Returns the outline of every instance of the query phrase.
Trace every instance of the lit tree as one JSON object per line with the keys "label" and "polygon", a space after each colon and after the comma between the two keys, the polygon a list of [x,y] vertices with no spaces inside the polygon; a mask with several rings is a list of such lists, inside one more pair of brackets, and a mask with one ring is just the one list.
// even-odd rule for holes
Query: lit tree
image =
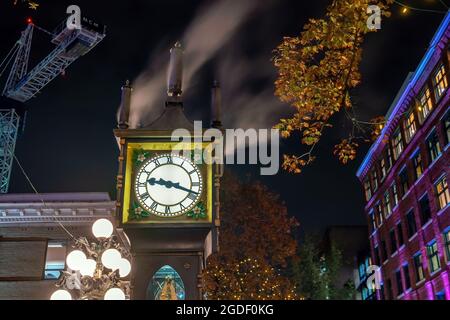
{"label": "lit tree", "polygon": [[293,278],[296,285],[297,294],[305,299],[314,300],[348,300],[353,299],[355,291],[354,285],[350,278],[342,288],[339,284],[338,277],[343,264],[343,257],[341,251],[333,245],[325,254],[318,246],[319,241],[314,237],[307,235],[302,243],[299,247],[298,259],[294,264],[294,273]]}
{"label": "lit tree", "polygon": [[254,299],[295,299],[295,289],[284,275],[287,265],[296,254],[296,241],[293,235],[294,230],[298,225],[295,219],[288,216],[286,206],[280,202],[279,197],[261,183],[241,182],[234,176],[226,175],[223,180],[222,197],[222,224],[220,236],[220,254],[210,257],[204,276],[204,287],[209,299],[229,299],[233,300]]}
{"label": "lit tree", "polygon": [[342,140],[340,144],[336,146],[334,152],[341,162],[345,163],[356,158],[356,150],[361,140],[368,140],[359,136],[370,128],[379,130],[384,124],[384,119],[379,119],[364,123],[357,120],[351,95],[351,91],[361,83],[360,64],[362,56],[362,45],[366,35],[371,31],[367,25],[369,17],[367,10],[370,5],[377,5],[385,16],[389,15],[388,9],[394,0],[333,0],[327,9],[325,17],[321,19],[310,19],[299,37],[286,37],[275,51],[274,63],[278,70],[278,78],[276,82],[276,95],[284,102],[293,106],[295,111],[292,117],[287,119],[282,119],[276,127],[280,129],[284,138],[291,137],[294,132],[299,132],[301,136],[301,143],[308,147],[304,155],[285,155],[283,167],[291,173],[300,173],[304,167],[315,160],[313,151],[323,135],[326,128],[331,127],[331,121],[333,116],[338,113],[344,113],[353,126],[348,138]]}

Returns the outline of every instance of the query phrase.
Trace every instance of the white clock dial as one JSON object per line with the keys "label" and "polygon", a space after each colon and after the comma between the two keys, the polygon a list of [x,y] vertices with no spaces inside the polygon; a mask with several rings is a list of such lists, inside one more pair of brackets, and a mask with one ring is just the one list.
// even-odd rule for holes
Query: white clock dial
{"label": "white clock dial", "polygon": [[161,217],[175,217],[183,215],[193,209],[200,199],[203,189],[203,183],[200,171],[196,165],[190,160],[184,157],[176,155],[164,154],[148,160],[141,166],[136,175],[135,182],[135,192],[137,200],[146,211]]}

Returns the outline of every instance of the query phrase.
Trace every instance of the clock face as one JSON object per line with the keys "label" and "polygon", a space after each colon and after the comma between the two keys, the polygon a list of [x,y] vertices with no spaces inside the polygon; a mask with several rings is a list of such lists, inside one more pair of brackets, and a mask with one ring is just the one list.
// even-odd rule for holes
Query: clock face
{"label": "clock face", "polygon": [[161,217],[178,217],[190,211],[200,200],[203,188],[203,183],[200,171],[196,165],[190,160],[181,156],[169,154],[164,154],[145,161],[136,174],[135,185],[135,195],[141,206],[148,212]]}

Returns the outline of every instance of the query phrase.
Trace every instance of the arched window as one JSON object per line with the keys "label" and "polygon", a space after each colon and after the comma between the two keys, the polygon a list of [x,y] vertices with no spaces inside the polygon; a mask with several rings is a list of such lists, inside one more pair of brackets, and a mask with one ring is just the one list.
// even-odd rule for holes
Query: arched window
{"label": "arched window", "polygon": [[180,276],[175,269],[170,266],[166,265],[157,271],[154,275],[149,286],[148,290],[148,294],[149,298],[156,300],[185,300],[185,288],[182,280]]}

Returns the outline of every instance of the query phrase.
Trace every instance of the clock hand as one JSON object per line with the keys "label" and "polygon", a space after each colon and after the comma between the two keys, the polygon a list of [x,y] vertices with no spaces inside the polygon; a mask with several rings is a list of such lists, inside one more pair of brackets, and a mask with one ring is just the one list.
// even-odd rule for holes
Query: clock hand
{"label": "clock hand", "polygon": [[179,183],[175,183],[177,184],[173,184],[173,187],[180,190],[190,193],[198,195],[198,193],[186,188],[182,187],[181,187]]}
{"label": "clock hand", "polygon": [[191,193],[198,195],[198,193],[184,187],[180,186],[180,183],[174,183],[171,181],[166,181],[162,179],[161,178],[158,182],[155,178],[151,178],[148,182],[151,186],[158,185],[164,186],[169,189],[173,188],[181,190],[186,192]]}

